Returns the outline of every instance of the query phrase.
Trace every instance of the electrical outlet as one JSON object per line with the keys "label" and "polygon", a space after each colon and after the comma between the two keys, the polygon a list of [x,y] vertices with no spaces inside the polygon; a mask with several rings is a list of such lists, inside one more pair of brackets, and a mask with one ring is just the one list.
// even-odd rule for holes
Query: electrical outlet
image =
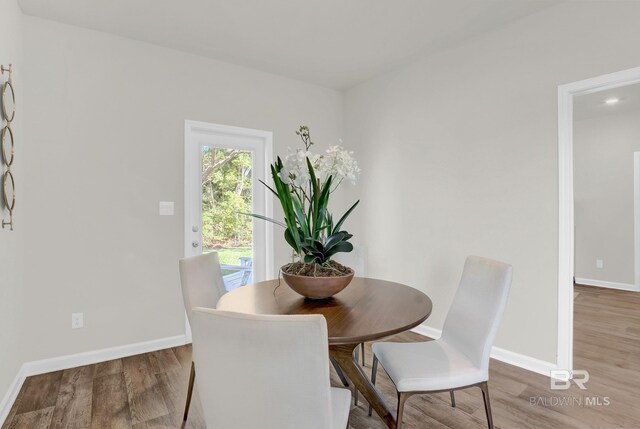
{"label": "electrical outlet", "polygon": [[596,266],[598,269],[602,269],[603,267],[603,260],[599,259],[597,259],[596,262]]}
{"label": "electrical outlet", "polygon": [[76,329],[83,328],[84,324],[83,323],[83,313],[72,313],[72,329]]}

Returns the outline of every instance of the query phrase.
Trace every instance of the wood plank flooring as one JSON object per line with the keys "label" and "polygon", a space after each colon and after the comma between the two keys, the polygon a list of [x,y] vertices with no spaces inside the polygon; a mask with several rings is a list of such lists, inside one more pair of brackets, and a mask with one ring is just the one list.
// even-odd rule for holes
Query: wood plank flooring
{"label": "wood plank flooring", "polygon": [[[496,361],[491,361],[490,389],[495,427],[500,429],[515,428],[533,429],[640,428],[640,306],[640,294],[576,285],[575,310],[575,368],[589,370],[590,378],[584,391],[575,386],[566,391],[550,390],[548,378]],[[77,368],[30,377],[26,381],[2,429],[79,428],[103,429],[184,428],[205,428],[196,386],[189,419],[186,425],[182,426],[182,415],[191,360],[191,350],[189,345]],[[451,408],[448,393],[410,397],[405,409],[404,428],[469,429],[485,429],[486,422],[480,389],[475,388],[456,392],[457,408]],[[385,429],[379,418],[367,416],[367,404],[361,400],[358,406],[351,409],[350,429]],[[395,408],[395,391],[384,371],[379,370],[378,387],[385,399]],[[423,341],[428,340],[412,332],[395,336],[394,341]],[[371,352],[367,346],[367,372],[370,372]],[[332,372],[332,384],[340,385],[338,378]],[[587,397],[595,403],[586,404]]]}

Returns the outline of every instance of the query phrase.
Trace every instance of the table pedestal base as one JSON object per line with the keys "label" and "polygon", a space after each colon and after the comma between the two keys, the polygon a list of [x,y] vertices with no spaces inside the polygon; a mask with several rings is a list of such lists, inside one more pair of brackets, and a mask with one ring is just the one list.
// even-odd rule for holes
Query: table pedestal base
{"label": "table pedestal base", "polygon": [[334,345],[329,345],[329,354],[337,363],[358,390],[366,399],[389,429],[396,429],[396,424],[395,414],[389,407],[384,400],[379,394],[359,365],[355,361],[353,357],[354,349],[358,346],[358,342],[354,344]]}

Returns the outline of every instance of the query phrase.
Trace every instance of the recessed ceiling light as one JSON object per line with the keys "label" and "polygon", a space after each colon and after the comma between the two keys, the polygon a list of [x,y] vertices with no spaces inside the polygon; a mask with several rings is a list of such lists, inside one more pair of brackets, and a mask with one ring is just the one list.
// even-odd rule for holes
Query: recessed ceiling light
{"label": "recessed ceiling light", "polygon": [[605,103],[608,105],[610,105],[618,103],[621,100],[618,98],[609,98],[605,100]]}

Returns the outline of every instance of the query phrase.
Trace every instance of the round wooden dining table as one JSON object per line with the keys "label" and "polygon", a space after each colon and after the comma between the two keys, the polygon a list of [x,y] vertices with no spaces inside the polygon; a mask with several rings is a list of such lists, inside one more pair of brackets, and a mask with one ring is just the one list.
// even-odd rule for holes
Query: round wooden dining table
{"label": "round wooden dining table", "polygon": [[382,339],[410,329],[420,324],[428,318],[432,310],[432,301],[427,295],[411,287],[393,282],[368,278],[355,277],[346,289],[326,300],[308,300],[290,289],[283,280],[271,280],[248,285],[236,289],[222,296],[217,305],[217,309],[252,314],[270,314],[285,315],[320,314],[324,316],[327,323],[330,358],[338,365],[389,428],[396,428],[395,414],[379,394],[361,367],[354,359],[354,350],[360,343]]}

